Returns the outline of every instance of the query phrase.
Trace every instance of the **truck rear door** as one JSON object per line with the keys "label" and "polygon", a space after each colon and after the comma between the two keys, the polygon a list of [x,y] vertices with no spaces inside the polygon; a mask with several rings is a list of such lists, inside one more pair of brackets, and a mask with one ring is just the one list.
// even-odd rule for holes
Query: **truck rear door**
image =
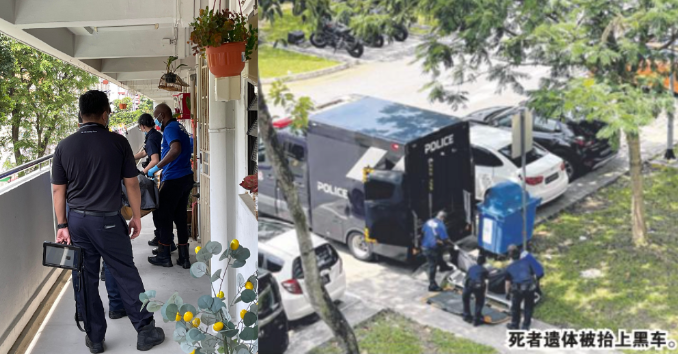
{"label": "truck rear door", "polygon": [[445,210],[448,215],[447,222],[448,234],[453,241],[463,238],[471,233],[474,218],[475,202],[475,178],[469,138],[469,126],[466,121],[449,126],[409,144],[407,148],[406,169],[411,207],[417,218],[415,223],[420,225],[441,210]]}
{"label": "truck rear door", "polygon": [[412,217],[404,190],[405,178],[404,172],[394,171],[373,170],[368,174],[364,185],[365,193],[365,218],[367,239],[375,239],[378,243],[389,245],[411,247],[413,243],[412,237],[413,233],[412,224]]}

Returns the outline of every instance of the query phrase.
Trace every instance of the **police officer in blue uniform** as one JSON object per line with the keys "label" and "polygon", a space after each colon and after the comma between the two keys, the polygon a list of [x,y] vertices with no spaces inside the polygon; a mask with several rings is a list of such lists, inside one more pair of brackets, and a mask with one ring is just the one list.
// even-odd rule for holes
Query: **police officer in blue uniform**
{"label": "police officer in blue uniform", "polygon": [[[534,307],[536,286],[537,281],[535,272],[532,266],[528,260],[520,258],[521,252],[515,245],[510,245],[508,249],[509,254],[513,261],[508,267],[506,271],[507,272],[505,284],[506,293],[506,297],[511,300],[511,314],[512,316],[511,323],[507,325],[507,329],[518,329],[529,330]],[[522,328],[520,327],[521,311],[521,306],[524,302],[524,316]]]}
{"label": "police officer in blue uniform", "polygon": [[536,294],[543,296],[543,294],[540,286],[541,280],[544,277],[545,273],[543,266],[531,253],[527,251],[523,251],[521,254],[521,259],[525,259],[532,267],[535,273],[536,279]]}
{"label": "police officer in blue uniform", "polygon": [[[71,243],[84,249],[83,265],[84,292],[78,292],[81,304],[85,305],[85,329],[87,333],[85,343],[92,353],[104,353],[104,340],[107,327],[102,304],[98,291],[100,262],[102,257],[120,289],[125,311],[137,332],[137,349],[142,351],[149,350],[165,340],[163,329],[155,327],[152,313],[141,309],[142,303],[139,299],[139,294],[145,291],[138,271],[134,264],[131,241],[140,234],[140,210],[141,196],[131,147],[123,136],[109,131],[107,127],[110,111],[108,97],[101,91],[91,90],[80,96],[79,103],[83,124],[79,130],[61,141],[55,149],[52,168],[52,182],[54,209],[58,221],[57,242]],[[121,214],[122,200],[121,179],[125,184],[134,216],[128,226]],[[66,215],[66,202],[70,208]]]}
{"label": "police officer in blue uniform", "polygon": [[185,269],[189,269],[191,265],[189,258],[188,241],[187,210],[188,199],[194,184],[193,173],[190,160],[193,148],[190,142],[190,137],[185,129],[172,115],[172,111],[168,105],[161,103],[155,108],[154,115],[156,122],[160,124],[163,135],[161,147],[161,161],[152,169],[148,171],[150,175],[158,169],[163,169],[159,197],[158,222],[160,237],[158,242],[157,255],[147,259],[150,263],[157,266],[169,267],[173,266],[170,256],[170,246],[173,241],[173,224],[176,224],[177,232],[179,257],[176,263]]}
{"label": "police officer in blue uniform", "polygon": [[436,282],[436,274],[438,265],[441,263],[442,257],[442,246],[446,243],[451,243],[447,233],[445,223],[446,213],[443,211],[439,211],[435,217],[427,221],[422,227],[423,235],[421,246],[423,253],[427,260],[428,264],[429,291],[434,291],[438,292],[442,290]]}
{"label": "police officer in blue uniform", "polygon": [[[475,324],[473,326],[478,326],[483,323],[482,310],[485,304],[486,293],[488,286],[489,271],[483,266],[486,262],[486,257],[481,254],[478,258],[476,264],[469,268],[465,279],[463,293],[462,292],[463,310],[463,317],[464,321]],[[470,312],[470,301],[472,294],[475,299],[475,305],[473,317]]]}

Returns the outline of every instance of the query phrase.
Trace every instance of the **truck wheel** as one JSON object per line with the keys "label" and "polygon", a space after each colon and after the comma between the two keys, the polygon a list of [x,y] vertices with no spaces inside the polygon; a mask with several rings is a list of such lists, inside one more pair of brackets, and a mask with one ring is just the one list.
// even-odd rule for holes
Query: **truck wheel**
{"label": "truck wheel", "polygon": [[374,255],[372,251],[372,246],[365,239],[365,237],[362,233],[356,232],[349,234],[347,242],[350,250],[353,256],[358,259],[366,262],[374,260]]}

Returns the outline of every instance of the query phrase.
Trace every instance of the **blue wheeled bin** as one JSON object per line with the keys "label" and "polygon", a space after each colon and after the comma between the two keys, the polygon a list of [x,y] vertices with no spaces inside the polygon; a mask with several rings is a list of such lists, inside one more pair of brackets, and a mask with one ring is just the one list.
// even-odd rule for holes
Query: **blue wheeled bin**
{"label": "blue wheeled bin", "polygon": [[[494,254],[506,254],[509,244],[522,245],[522,190],[520,185],[512,182],[503,182],[491,188],[484,201],[478,205],[480,223],[478,229],[478,244],[480,248]],[[527,240],[529,241],[532,237],[537,206],[541,203],[541,199],[530,197],[528,192],[527,209]]]}

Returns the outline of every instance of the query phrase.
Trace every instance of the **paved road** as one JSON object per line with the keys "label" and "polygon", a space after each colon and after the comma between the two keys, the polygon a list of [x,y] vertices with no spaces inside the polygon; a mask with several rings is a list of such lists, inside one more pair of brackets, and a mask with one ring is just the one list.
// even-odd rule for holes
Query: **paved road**
{"label": "paved road", "polygon": [[[427,93],[420,90],[431,79],[422,73],[419,63],[412,64],[412,56],[393,61],[373,62],[357,66],[345,71],[314,79],[287,84],[296,96],[310,96],[316,104],[326,102],[341,95],[356,94],[368,95],[456,116],[462,116],[476,110],[497,105],[517,104],[526,97],[509,90],[498,93],[495,84],[482,77],[476,82],[465,85],[459,89],[469,93],[467,105],[456,110],[444,104],[428,102]],[[391,262],[365,263],[355,260],[345,249],[340,247],[347,274],[348,288],[351,294],[363,301],[363,307],[372,312],[388,307],[420,323],[442,329],[494,347],[505,353],[505,331],[503,326],[490,326],[479,329],[470,327],[459,318],[433,308],[425,304],[426,293],[425,282],[412,275],[415,269]],[[543,220],[570,206],[587,195],[608,184],[627,171],[628,161],[626,146],[623,141],[618,157],[600,169],[581,178],[571,184],[565,196],[540,209],[539,218]],[[662,153],[665,147],[666,121],[663,117],[642,131],[642,152],[645,160]],[[327,328],[321,322],[301,329],[295,336],[304,342],[303,349],[293,335],[293,346],[302,352],[309,347],[308,339],[318,344],[330,338]],[[523,69],[532,76],[522,82],[526,89],[536,88],[539,78],[547,74],[549,69],[541,67]],[[278,107],[271,107],[272,114],[285,115]],[[360,322],[355,314],[348,314],[352,323]],[[537,322],[534,328],[545,328],[549,325]]]}

